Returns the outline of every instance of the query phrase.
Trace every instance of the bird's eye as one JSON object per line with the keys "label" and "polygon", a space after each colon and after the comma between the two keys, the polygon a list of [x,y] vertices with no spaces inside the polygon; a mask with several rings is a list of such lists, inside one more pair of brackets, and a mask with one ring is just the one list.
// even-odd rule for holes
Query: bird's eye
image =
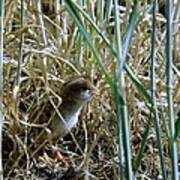
{"label": "bird's eye", "polygon": [[73,86],[71,89],[75,92],[80,92],[84,91],[89,90],[88,88],[84,86],[80,87],[81,86],[77,87],[79,86]]}
{"label": "bird's eye", "polygon": [[85,91],[88,90],[90,90],[86,87],[81,87],[81,90]]}

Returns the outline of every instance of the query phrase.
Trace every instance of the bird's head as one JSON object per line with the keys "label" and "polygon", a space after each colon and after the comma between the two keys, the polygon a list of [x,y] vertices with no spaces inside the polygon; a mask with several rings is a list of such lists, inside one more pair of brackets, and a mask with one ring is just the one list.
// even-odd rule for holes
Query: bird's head
{"label": "bird's head", "polygon": [[91,82],[89,78],[85,76],[76,76],[72,78],[71,78],[63,85],[61,93],[63,98],[66,98],[71,99],[78,103],[83,104],[81,105],[85,104],[91,100],[95,94],[99,93],[98,92],[96,88]]}

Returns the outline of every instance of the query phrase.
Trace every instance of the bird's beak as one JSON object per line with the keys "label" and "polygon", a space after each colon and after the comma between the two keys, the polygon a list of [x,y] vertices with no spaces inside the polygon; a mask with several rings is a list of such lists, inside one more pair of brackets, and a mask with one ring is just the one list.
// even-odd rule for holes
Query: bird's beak
{"label": "bird's beak", "polygon": [[97,95],[99,95],[99,90],[94,86],[92,89],[92,94],[96,96]]}

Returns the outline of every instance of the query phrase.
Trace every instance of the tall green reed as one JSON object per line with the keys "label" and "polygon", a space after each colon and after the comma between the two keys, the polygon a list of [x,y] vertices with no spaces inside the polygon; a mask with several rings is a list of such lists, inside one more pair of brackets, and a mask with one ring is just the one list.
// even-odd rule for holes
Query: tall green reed
{"label": "tall green reed", "polygon": [[3,113],[3,32],[4,28],[3,24],[4,10],[4,1],[2,0],[0,0],[0,179],[3,179],[3,175],[2,158],[2,132],[3,118],[4,120]]}
{"label": "tall green reed", "polygon": [[156,71],[155,67],[156,61],[156,25],[156,6],[158,1],[154,0],[153,4],[153,8],[152,10],[153,14],[152,23],[152,28],[151,45],[151,64],[150,69],[151,87],[151,94],[153,102],[152,105],[153,116],[155,129],[156,131],[157,143],[159,151],[160,160],[162,172],[163,178],[164,180],[167,179],[166,175],[165,160],[164,162],[163,151],[163,147],[161,138],[162,134],[160,123],[160,119],[159,118],[157,105],[156,92]]}
{"label": "tall green reed", "polygon": [[[95,58],[102,74],[104,74],[111,88],[112,93],[115,97],[116,103],[118,128],[119,132],[118,135],[119,139],[120,165],[121,173],[120,175],[121,179],[126,177],[129,179],[133,179],[132,166],[132,161],[130,145],[130,136],[128,124],[128,113],[126,103],[126,96],[124,88],[125,87],[124,78],[124,69],[128,76],[135,86],[138,92],[144,97],[144,101],[151,113],[142,137],[141,145],[136,160],[134,160],[134,173],[136,174],[140,165],[141,159],[142,161],[145,146],[147,142],[147,138],[153,121],[154,119],[154,124],[156,131],[157,142],[158,146],[162,172],[163,178],[166,179],[166,172],[163,154],[161,139],[161,133],[160,122],[157,109],[155,92],[156,88],[155,80],[155,56],[156,52],[155,45],[155,41],[156,33],[155,35],[156,11],[156,1],[154,1],[153,12],[153,23],[152,44],[152,48],[151,55],[152,59],[151,70],[151,96],[148,92],[144,85],[140,81],[128,65],[126,61],[129,49],[135,29],[139,14],[138,13],[138,7],[139,1],[133,0],[133,6],[132,11],[130,14],[129,23],[126,34],[122,43],[121,40],[122,38],[120,32],[118,16],[119,16],[119,11],[117,7],[118,5],[115,0],[113,5],[111,0],[110,4],[115,7],[114,11],[115,17],[114,23],[115,25],[116,49],[112,44],[105,34],[103,33],[95,22],[83,9],[83,8],[73,1],[65,1],[66,8],[75,22],[86,42],[89,46],[92,51]],[[85,28],[80,15],[83,15],[84,20],[88,21],[92,26],[97,33],[102,39],[109,49],[114,57],[117,59],[116,67],[116,71],[114,75],[109,74],[104,64],[102,55],[98,51],[95,43],[92,36]],[[99,15],[102,19],[102,4],[100,4]],[[112,10],[110,7],[108,14],[109,15]]]}
{"label": "tall green reed", "polygon": [[[101,71],[105,76],[112,90],[112,92],[116,98],[117,116],[118,126],[119,134],[118,132],[119,142],[120,158],[121,179],[126,177],[129,179],[133,179],[132,168],[132,162],[130,144],[130,139],[129,134],[130,136],[128,125],[128,118],[127,107],[124,98],[125,92],[123,88],[123,97],[121,93],[120,88],[125,87],[124,81],[124,77],[122,78],[121,73],[123,72],[123,67],[132,81],[134,83],[138,90],[144,97],[149,104],[153,103],[152,102],[151,97],[142,84],[137,78],[129,67],[125,62],[127,56],[128,50],[130,46],[133,32],[135,28],[136,23],[137,13],[138,1],[135,0],[132,13],[130,16],[129,24],[127,32],[126,37],[123,44],[123,48],[126,50],[122,52],[122,58],[121,55],[121,50],[115,49],[105,35],[101,33],[101,31],[91,18],[91,17],[87,15],[81,7],[72,1],[66,1],[66,7],[68,11],[76,23],[80,31],[83,35],[92,50],[95,57],[96,58]],[[99,54],[91,36],[86,30],[81,21],[79,14],[81,12],[84,18],[90,22],[93,27],[102,38],[105,43],[111,50],[113,55],[118,59],[117,68],[117,73],[114,77],[108,73],[105,67],[104,67],[102,58],[100,54]],[[120,24],[116,22],[115,25],[118,33],[119,31],[117,27]],[[121,85],[120,87],[119,80],[120,76],[121,78]],[[121,38],[117,32],[117,37],[120,39]],[[124,157],[124,152],[126,153]],[[120,46],[122,45],[117,45]]]}
{"label": "tall green reed", "polygon": [[166,3],[166,18],[167,16],[166,33],[166,72],[167,80],[166,84],[167,88],[167,93],[168,111],[168,118],[169,124],[168,122],[169,132],[169,144],[171,155],[172,173],[172,179],[176,180],[180,179],[178,177],[178,164],[177,145],[175,139],[174,140],[175,134],[175,121],[174,114],[173,91],[173,73],[172,69],[173,65],[173,58],[172,53],[173,39],[172,34],[173,36],[172,21],[172,17],[173,19],[172,12],[173,8],[172,4],[173,2],[169,0],[167,0]]}

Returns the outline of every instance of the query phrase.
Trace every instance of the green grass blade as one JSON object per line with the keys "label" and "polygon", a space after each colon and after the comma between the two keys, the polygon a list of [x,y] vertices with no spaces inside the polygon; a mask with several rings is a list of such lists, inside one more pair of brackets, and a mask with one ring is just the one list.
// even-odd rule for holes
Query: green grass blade
{"label": "green grass blade", "polygon": [[172,179],[177,180],[178,180],[178,162],[177,149],[177,145],[175,141],[174,142],[175,130],[175,122],[173,104],[173,74],[172,67],[173,63],[172,54],[172,33],[173,35],[172,26],[172,4],[173,2],[169,0],[166,1],[167,22],[166,29],[167,27],[166,42],[166,65],[167,83],[167,94],[168,108],[169,126],[170,137],[169,138],[170,142],[169,143],[171,152],[172,174]]}
{"label": "green grass blade", "polygon": [[139,4],[137,0],[134,0],[134,5],[132,9],[132,13],[130,15],[129,25],[128,28],[125,39],[123,45],[123,50],[121,63],[120,63],[118,68],[117,77],[120,77],[120,74],[123,69],[126,62],[127,55],[129,50],[129,48],[131,44],[132,39],[134,30],[135,30],[137,18],[138,14],[137,16],[138,6]]}
{"label": "green grass blade", "polygon": [[[72,4],[71,5],[75,7],[73,8],[76,8],[78,12],[80,12],[84,17],[92,26],[97,32],[103,40],[108,47],[109,47],[113,54],[116,58],[118,57],[117,54],[116,50],[113,47],[111,43],[108,39],[102,32],[96,24],[91,18],[78,4],[73,1],[71,1]],[[151,96],[149,94],[146,90],[143,85],[134,74],[130,67],[126,64],[125,65],[125,70],[127,73],[129,77],[133,82],[140,93],[140,94],[144,96],[144,97],[148,102],[149,103],[151,104],[152,102]]]}
{"label": "green grass blade", "polygon": [[[123,147],[121,146],[124,146],[123,151],[124,151],[125,161],[125,171],[121,169],[122,167],[123,169],[123,162],[120,162],[120,174],[121,179],[124,178],[130,180],[134,179],[133,178],[132,165],[132,157],[130,145],[129,125],[127,105],[126,106],[126,101],[125,86],[126,88],[125,80],[124,71],[120,71],[120,73],[118,68],[122,61],[122,48],[121,39],[120,22],[119,17],[118,4],[117,0],[114,0],[115,23],[115,34],[117,53],[117,61],[116,65],[117,67],[117,71],[115,77],[117,77],[115,80],[117,90],[115,91],[116,93],[116,97],[119,98],[123,99],[123,103],[117,101],[116,104],[116,108],[119,109],[117,116],[118,116],[118,121],[117,121],[119,129],[118,136],[120,141],[119,142],[119,149]],[[122,153],[120,150],[120,154]],[[121,160],[119,161],[122,161],[122,157]],[[118,73],[119,71],[119,75]]]}
{"label": "green grass blade", "polygon": [[175,134],[175,139],[176,141],[179,137],[180,139],[180,116],[179,116],[176,121],[175,126],[175,131],[176,129]]}
{"label": "green grass blade", "polygon": [[152,31],[151,42],[152,46],[151,51],[151,68],[150,66],[151,73],[150,71],[151,77],[151,93],[153,101],[152,106],[153,112],[152,110],[154,122],[156,133],[157,141],[157,145],[159,150],[159,154],[161,167],[163,179],[165,180],[167,179],[166,174],[165,161],[163,155],[163,150],[161,136],[162,134],[160,126],[160,121],[158,113],[158,109],[156,101],[156,74],[155,70],[156,58],[156,8],[157,2],[158,1],[154,0],[153,6],[153,10],[152,27]]}
{"label": "green grass blade", "polygon": [[0,0],[0,179],[3,179],[3,175],[2,158],[2,132],[3,118],[4,120],[3,113],[3,28],[4,30],[3,24],[4,8],[4,1],[2,0]]}
{"label": "green grass blade", "polygon": [[129,66],[125,65],[125,67],[126,71],[129,76],[129,77],[135,85],[140,94],[143,95],[143,96],[148,103],[152,104],[152,99],[148,92],[146,90],[142,83],[139,81],[132,71]]}
{"label": "green grass blade", "polygon": [[144,150],[146,145],[149,132],[150,128],[152,123],[151,124],[152,120],[152,118],[150,115],[150,117],[147,124],[146,125],[144,133],[142,137],[144,138],[141,140],[141,144],[136,160],[134,162],[133,167],[134,171],[134,175],[136,176],[139,168],[141,164],[141,161],[144,156]]}
{"label": "green grass blade", "polygon": [[120,179],[123,180],[125,177],[125,173],[126,167],[124,155],[125,153],[124,147],[123,134],[122,128],[123,126],[122,122],[121,113],[120,109],[121,109],[120,105],[125,103],[123,101],[123,100],[118,91],[119,83],[118,81],[115,81],[114,86],[115,86],[114,89],[114,93],[116,106],[117,122],[117,136],[118,140],[119,154],[119,161],[120,175]]}
{"label": "green grass blade", "polygon": [[100,68],[101,72],[105,75],[108,82],[111,86],[112,88],[113,86],[113,82],[112,78],[111,78],[103,64],[102,60],[99,53],[98,52],[93,41],[91,37],[87,32],[83,26],[83,25],[79,16],[75,8],[73,7],[72,2],[73,1],[65,1],[66,8],[67,10],[70,14],[76,23],[81,33],[82,33],[91,49],[92,49],[94,55]]}

